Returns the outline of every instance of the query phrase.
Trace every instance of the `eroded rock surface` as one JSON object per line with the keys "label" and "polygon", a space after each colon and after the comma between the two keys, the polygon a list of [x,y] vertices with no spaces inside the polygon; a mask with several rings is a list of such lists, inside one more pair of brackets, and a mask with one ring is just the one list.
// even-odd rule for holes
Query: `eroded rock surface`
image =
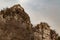
{"label": "eroded rock surface", "polygon": [[26,15],[26,13],[22,7],[18,4],[16,5],[14,5],[14,6],[10,8],[6,8],[6,9],[0,11],[0,40],[31,40],[32,31],[31,30],[31,26],[30,17],[29,17],[27,13]]}

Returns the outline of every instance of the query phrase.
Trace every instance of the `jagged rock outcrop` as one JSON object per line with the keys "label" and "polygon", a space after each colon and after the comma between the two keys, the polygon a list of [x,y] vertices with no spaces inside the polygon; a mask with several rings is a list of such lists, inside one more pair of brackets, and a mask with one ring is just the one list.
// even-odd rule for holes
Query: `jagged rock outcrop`
{"label": "jagged rock outcrop", "polygon": [[34,28],[30,21],[30,17],[28,15],[21,6],[22,5],[16,4],[18,5],[15,5],[12,7],[4,9],[0,11],[0,40],[56,40],[58,36],[57,35],[55,31],[51,29],[50,28],[50,27],[47,23],[43,22],[42,21],[39,25],[38,23]]}
{"label": "jagged rock outcrop", "polygon": [[34,27],[33,32],[34,30],[34,40],[51,40],[50,35],[50,27],[47,23],[41,22],[41,23]]}
{"label": "jagged rock outcrop", "polygon": [[32,32],[31,26],[30,17],[29,17],[27,13],[26,15],[26,13],[22,7],[18,4],[16,5],[12,6],[14,7],[4,9],[0,11],[0,40],[31,40]]}
{"label": "jagged rock outcrop", "polygon": [[58,39],[58,35],[55,30],[50,29],[50,26],[46,23],[44,22],[40,22],[42,23],[38,24],[34,27],[33,28],[34,38],[33,36],[34,40],[57,40]]}
{"label": "jagged rock outcrop", "polygon": [[58,38],[58,34],[56,33],[57,32],[51,29],[51,31],[50,29],[51,40],[57,40]]}

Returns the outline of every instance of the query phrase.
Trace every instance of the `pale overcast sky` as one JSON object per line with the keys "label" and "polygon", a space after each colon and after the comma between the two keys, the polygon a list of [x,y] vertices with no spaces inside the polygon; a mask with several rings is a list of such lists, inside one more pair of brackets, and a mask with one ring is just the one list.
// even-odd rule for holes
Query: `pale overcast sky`
{"label": "pale overcast sky", "polygon": [[60,35],[60,20],[59,22],[60,18],[60,0],[0,0],[0,9],[7,7],[9,7],[15,4],[19,3],[21,6],[22,4],[22,6],[29,15],[31,19],[32,24],[34,24],[34,25],[39,23],[42,22],[46,22],[50,25],[52,29],[55,29]]}

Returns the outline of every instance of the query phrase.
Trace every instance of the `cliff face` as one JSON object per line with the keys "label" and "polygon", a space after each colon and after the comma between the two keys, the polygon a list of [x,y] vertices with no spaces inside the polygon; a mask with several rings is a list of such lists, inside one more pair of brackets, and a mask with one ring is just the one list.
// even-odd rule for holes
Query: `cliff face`
{"label": "cliff face", "polygon": [[26,13],[22,7],[18,4],[19,5],[14,5],[14,6],[10,8],[6,8],[6,9],[0,11],[0,40],[31,40],[32,31],[31,26],[30,19],[28,15],[27,13],[26,15]]}

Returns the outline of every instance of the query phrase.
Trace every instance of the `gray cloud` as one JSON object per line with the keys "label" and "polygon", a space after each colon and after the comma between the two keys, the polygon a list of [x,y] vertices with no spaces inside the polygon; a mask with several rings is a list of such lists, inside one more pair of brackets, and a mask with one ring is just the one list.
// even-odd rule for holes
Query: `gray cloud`
{"label": "gray cloud", "polygon": [[1,9],[12,6],[13,5],[19,2],[17,1],[19,0],[0,0],[0,9]]}

